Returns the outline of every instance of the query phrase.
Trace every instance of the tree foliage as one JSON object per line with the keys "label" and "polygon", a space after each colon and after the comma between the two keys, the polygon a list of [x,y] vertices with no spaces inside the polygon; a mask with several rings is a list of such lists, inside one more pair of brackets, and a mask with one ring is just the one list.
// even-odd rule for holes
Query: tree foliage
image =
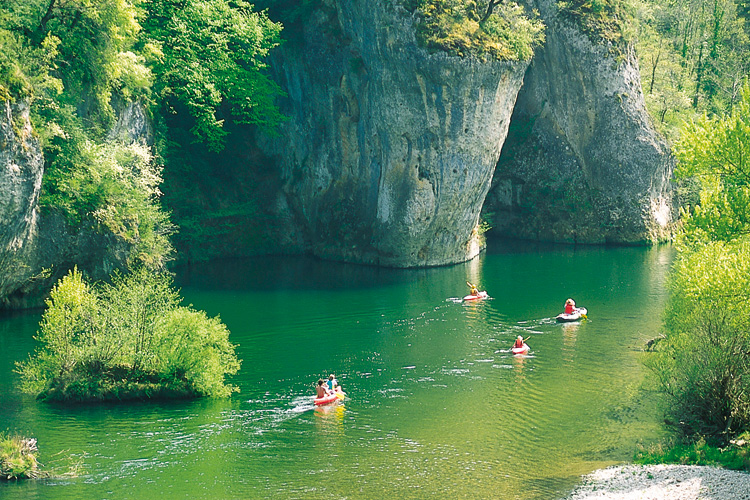
{"label": "tree foliage", "polygon": [[250,123],[272,132],[283,119],[274,101],[282,93],[281,88],[264,73],[266,66],[264,60],[272,48],[278,45],[282,25],[270,21],[265,13],[252,12],[250,6],[233,4],[225,0],[154,0],[145,4],[142,43],[143,49],[148,51],[157,77],[155,91],[165,112],[188,123],[192,133],[214,151],[223,150],[226,134],[223,125],[227,113],[238,123]]}
{"label": "tree foliage", "polygon": [[111,283],[90,285],[75,268],[53,288],[36,338],[40,345],[28,360],[17,365],[22,389],[43,399],[82,401],[162,397],[228,396],[237,389],[225,383],[225,377],[238,371],[239,365],[225,325],[217,318],[209,318],[203,312],[179,305],[180,299],[168,275],[151,272],[142,267],[127,275],[115,274]]}
{"label": "tree foliage", "polygon": [[659,342],[657,352],[647,360],[662,391],[669,396],[671,422],[687,435],[707,435],[726,440],[733,435],[750,430],[750,212],[750,177],[747,161],[750,138],[750,86],[742,90],[742,99],[728,116],[713,119],[705,117],[686,126],[675,149],[678,160],[677,177],[695,179],[700,190],[700,203],[683,211],[678,243],[679,256],[670,276],[670,297],[664,321],[665,341]]}
{"label": "tree foliage", "polygon": [[420,42],[429,49],[446,51],[450,54],[464,57],[471,56],[493,60],[527,61],[532,58],[534,49],[544,43],[544,27],[536,12],[528,12],[515,2],[509,1],[500,3],[492,0],[465,2],[461,0],[417,0],[410,5],[419,13],[421,20],[417,27],[417,35]]}
{"label": "tree foliage", "polygon": [[683,121],[704,113],[718,116],[730,112],[740,99],[740,90],[750,67],[750,40],[748,36],[747,11],[739,0],[674,0],[666,3],[656,0],[638,0],[633,3],[638,14],[638,48],[644,92],[648,107],[661,129],[674,138]]}
{"label": "tree foliage", "polygon": [[715,241],[731,241],[750,233],[750,85],[745,85],[741,92],[742,99],[734,107],[730,114],[722,118],[709,118],[705,116],[684,126],[680,140],[674,145],[678,163],[675,175],[678,180],[696,179],[700,188],[700,204],[682,209],[682,242],[691,245]]}
{"label": "tree foliage", "polygon": [[736,243],[711,242],[698,251],[682,253],[670,276],[670,297],[665,318],[666,341],[660,342],[658,351],[646,360],[655,375],[658,386],[669,398],[670,422],[687,435],[717,436],[725,440],[750,428],[750,240],[744,238]]}

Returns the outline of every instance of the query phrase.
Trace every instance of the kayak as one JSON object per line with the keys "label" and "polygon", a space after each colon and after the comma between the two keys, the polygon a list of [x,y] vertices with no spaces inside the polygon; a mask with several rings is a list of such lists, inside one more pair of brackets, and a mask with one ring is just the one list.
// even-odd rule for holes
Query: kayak
{"label": "kayak", "polygon": [[468,295],[463,298],[463,301],[468,301],[479,300],[488,298],[488,295],[486,291],[481,291],[474,295],[475,294]]}
{"label": "kayak", "polygon": [[524,343],[521,347],[517,347],[513,346],[511,350],[514,355],[524,355],[528,353],[530,349],[528,345]]}
{"label": "kayak", "polygon": [[587,315],[587,309],[583,307],[575,309],[573,313],[569,314],[562,313],[555,317],[558,322],[567,322],[578,321],[583,317]]}
{"label": "kayak", "polygon": [[338,386],[333,394],[328,395],[321,398],[314,398],[314,404],[318,406],[330,404],[334,402],[340,400],[344,400],[345,394]]}

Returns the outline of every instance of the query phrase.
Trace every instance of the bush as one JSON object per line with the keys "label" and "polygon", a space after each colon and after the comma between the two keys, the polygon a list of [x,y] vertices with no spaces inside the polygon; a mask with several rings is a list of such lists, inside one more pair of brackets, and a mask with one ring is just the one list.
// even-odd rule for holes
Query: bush
{"label": "bush", "polygon": [[750,429],[750,313],[750,240],[743,238],[732,243],[714,242],[692,252],[682,252],[670,276],[671,295],[667,308],[664,325],[666,340],[659,343],[655,354],[645,360],[654,375],[657,387],[669,397],[669,422],[686,435],[701,435],[727,440],[732,436]]}
{"label": "bush", "polygon": [[116,274],[110,283],[91,287],[76,268],[63,278],[53,289],[36,338],[41,344],[28,361],[18,364],[17,370],[21,376],[21,389],[42,399],[64,401],[114,400],[211,396],[227,396],[237,389],[225,383],[225,376],[237,373],[240,364],[228,339],[229,332],[218,318],[208,318],[204,313],[179,305],[179,296],[171,287],[171,280],[167,274],[155,274],[142,267],[127,275]]}
{"label": "bush", "polygon": [[504,2],[496,5],[493,12],[487,19],[483,19],[485,11],[475,2],[465,2],[461,0],[418,0],[414,6],[419,12],[421,20],[417,27],[417,39],[428,48],[445,51],[450,54],[465,57],[472,55],[484,59],[516,61],[529,61],[533,55],[533,49],[544,42],[544,26],[535,12],[530,15],[520,6],[514,2]]}
{"label": "bush", "polygon": [[36,439],[29,439],[14,435],[9,435],[0,431],[0,480],[9,480],[34,478],[39,476],[39,466],[37,458],[38,451],[36,444]]}
{"label": "bush", "polygon": [[65,128],[70,132],[63,137],[52,138],[47,149],[53,159],[44,176],[40,204],[44,210],[55,211],[64,215],[71,226],[76,228],[86,224],[94,224],[99,231],[111,233],[126,243],[130,249],[128,264],[143,264],[155,269],[162,268],[171,257],[172,247],[167,237],[175,231],[168,215],[159,205],[161,174],[161,167],[154,162],[148,147],[137,143],[126,145],[115,142],[96,143],[81,135],[69,142],[74,125]]}

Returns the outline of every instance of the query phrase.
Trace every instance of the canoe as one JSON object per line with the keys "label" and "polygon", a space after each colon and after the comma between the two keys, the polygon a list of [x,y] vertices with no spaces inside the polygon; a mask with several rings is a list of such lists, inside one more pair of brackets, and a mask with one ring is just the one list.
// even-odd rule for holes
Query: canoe
{"label": "canoe", "polygon": [[477,293],[479,294],[473,295],[475,294],[465,296],[463,299],[465,301],[470,301],[484,299],[488,298],[488,295],[486,291],[481,291]]}
{"label": "canoe", "polygon": [[562,313],[555,317],[558,322],[569,322],[576,321],[580,320],[583,316],[587,315],[587,309],[583,307],[575,309],[573,313],[569,314]]}
{"label": "canoe", "polygon": [[321,398],[314,398],[314,404],[318,406],[330,404],[334,402],[340,400],[344,400],[345,394],[341,389],[337,387],[335,393],[325,396]]}
{"label": "canoe", "polygon": [[521,347],[517,347],[513,346],[511,350],[514,355],[524,355],[528,353],[530,349],[528,345],[524,343]]}

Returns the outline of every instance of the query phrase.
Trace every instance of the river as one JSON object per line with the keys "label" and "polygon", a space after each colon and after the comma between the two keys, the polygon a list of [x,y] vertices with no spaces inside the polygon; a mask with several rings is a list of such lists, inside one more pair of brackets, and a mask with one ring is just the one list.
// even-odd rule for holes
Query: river
{"label": "river", "polygon": [[[241,390],[230,399],[158,403],[131,403],[61,407],[38,402],[15,391],[13,365],[33,352],[40,312],[0,315],[0,428],[38,438],[42,464],[62,467],[71,456],[83,464],[80,476],[0,484],[0,499],[19,499],[336,499],[429,498],[554,500],[570,492],[584,472],[630,460],[637,444],[664,436],[654,395],[639,389],[645,372],[639,361],[645,342],[657,335],[666,294],[663,284],[674,254],[671,248],[565,247],[494,243],[490,251],[463,265],[422,270],[379,269],[289,256],[214,262],[178,271],[176,282],[186,302],[224,320],[243,366],[232,380]],[[320,409],[311,404],[315,380],[334,372],[348,395],[344,403]],[[588,320],[560,325],[553,320],[568,296],[589,310]],[[491,299],[474,303],[461,303],[468,280],[487,290]],[[516,358],[507,352],[517,335],[529,336],[530,356]]]}

